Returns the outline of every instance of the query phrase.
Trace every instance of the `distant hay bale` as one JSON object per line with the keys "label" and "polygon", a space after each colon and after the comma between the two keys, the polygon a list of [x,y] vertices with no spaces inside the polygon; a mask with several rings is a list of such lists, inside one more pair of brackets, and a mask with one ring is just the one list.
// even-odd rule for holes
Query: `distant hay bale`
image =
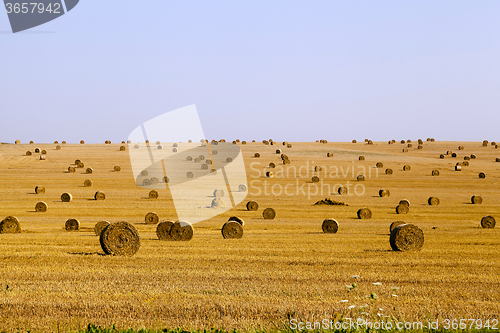
{"label": "distant hay bale", "polygon": [[462,169],[461,165],[457,165],[459,164],[455,165],[455,171],[461,171]]}
{"label": "distant hay bale", "polygon": [[270,164],[269,162],[269,168],[275,168],[276,167],[275,163],[271,162]]}
{"label": "distant hay bale", "polygon": [[110,222],[106,221],[99,221],[101,222],[97,222],[94,227],[94,231],[95,235],[100,236],[101,232],[109,225],[110,225]]}
{"label": "distant hay bale", "polygon": [[492,143],[491,141],[491,146],[495,146],[496,144],[497,143],[493,141]]}
{"label": "distant hay bale", "polygon": [[168,241],[172,241],[173,239],[170,233],[171,229],[174,224],[174,222],[167,220],[163,221],[162,221],[157,225],[156,232],[157,236],[159,240]]}
{"label": "distant hay bale", "polygon": [[200,163],[201,161],[202,160],[198,157],[196,157],[193,161],[196,163]]}
{"label": "distant hay bale", "polygon": [[452,158],[456,158],[457,156],[457,154],[455,153],[453,153],[451,154]]}
{"label": "distant hay bale", "polygon": [[159,179],[155,177],[152,177],[150,180],[151,185],[157,185],[159,183]]}
{"label": "distant hay bale", "polygon": [[224,190],[220,189],[216,189],[215,191],[214,189],[213,196],[216,197],[220,198],[224,197],[225,193]]}
{"label": "distant hay bale", "polygon": [[66,144],[66,141],[63,141],[60,143],[65,144]]}
{"label": "distant hay bale", "polygon": [[316,183],[320,181],[319,177],[317,176],[313,176],[311,180],[312,180],[313,183]]}
{"label": "distant hay bale", "polygon": [[134,149],[138,149],[139,148],[139,144],[135,144],[134,147]]}
{"label": "distant hay bale", "polygon": [[276,213],[274,209],[272,208],[266,208],[265,210],[264,208],[263,215],[264,219],[274,219],[276,217]]}
{"label": "distant hay bale", "polygon": [[148,224],[157,224],[159,220],[159,216],[154,212],[150,212],[145,215],[145,223]]}
{"label": "distant hay bale", "polygon": [[158,139],[156,142],[157,145],[160,145],[161,143]]}
{"label": "distant hay bale", "polygon": [[495,162],[496,160],[496,162],[500,162],[500,158],[496,158]]}
{"label": "distant hay bale", "polygon": [[201,164],[201,169],[203,170],[207,170],[208,169],[208,165],[206,164]]}
{"label": "distant hay bale", "polygon": [[352,139],[352,143],[357,143],[357,140],[354,139],[353,141]]}
{"label": "distant hay bale", "polygon": [[422,145],[418,145],[417,149],[423,149],[423,146]]}
{"label": "distant hay bale", "polygon": [[84,164],[85,163],[81,162],[77,164],[77,168],[84,168]]}
{"label": "distant hay bale", "polygon": [[174,223],[171,228],[170,233],[174,241],[189,241],[192,239],[194,232],[192,225],[189,223],[184,221],[180,221]]}
{"label": "distant hay bale", "polygon": [[290,164],[290,160],[288,159],[283,159],[283,161],[282,161],[284,165],[289,164]]}
{"label": "distant hay bale", "polygon": [[157,199],[159,195],[157,191],[155,190],[151,190],[149,193],[149,198],[152,199]]}
{"label": "distant hay bale", "polygon": [[85,144],[85,142],[86,141],[82,140],[81,139],[80,144]]}
{"label": "distant hay bale", "polygon": [[418,139],[418,144],[421,145],[423,144],[423,140],[422,139]]}
{"label": "distant hay bale", "polygon": [[142,186],[150,186],[151,184],[151,183],[150,179],[144,179],[142,183]]}
{"label": "distant hay bale", "polygon": [[21,226],[19,221],[17,217],[13,216],[7,216],[7,217],[3,219],[0,223],[0,234],[15,233],[20,233],[21,231]]}
{"label": "distant hay bale", "polygon": [[272,171],[267,171],[266,173],[266,177],[269,178],[273,178],[274,176],[274,172]]}
{"label": "distant hay bale", "polygon": [[89,167],[89,168],[86,169],[86,174],[92,174],[93,173],[93,169]]}
{"label": "distant hay bale", "polygon": [[484,179],[486,176],[487,175],[483,172],[480,172],[479,174],[479,178]]}
{"label": "distant hay bale", "polygon": [[70,193],[63,193],[61,196],[61,201],[64,202],[68,202],[72,201],[73,197],[72,196]]}
{"label": "distant hay bale", "polygon": [[165,183],[169,183],[170,182],[170,178],[166,176],[163,177],[163,182]]}
{"label": "distant hay bale", "polygon": [[238,191],[241,192],[246,192],[247,190],[247,186],[243,184],[240,184],[238,187]]}
{"label": "distant hay bale", "polygon": [[358,175],[357,177],[357,181],[365,181],[365,176],[363,175]]}
{"label": "distant hay bale", "polygon": [[287,148],[292,148],[292,144],[288,143],[290,144],[287,144]]}
{"label": "distant hay bale", "polygon": [[39,159],[42,160],[46,160],[46,156],[44,155],[40,155]]}
{"label": "distant hay bale", "polygon": [[39,152],[43,155],[46,155],[47,154],[46,150],[42,150]]}
{"label": "distant hay bale", "polygon": [[435,139],[433,138],[431,138],[431,142],[435,142]]}
{"label": "distant hay bale", "polygon": [[445,157],[444,154],[440,154],[439,158],[442,159],[446,158]]}
{"label": "distant hay bale", "polygon": [[117,172],[121,171],[121,167],[119,166],[114,166],[114,171]]}
{"label": "distant hay bale", "polygon": [[111,141],[109,140],[105,140],[105,144],[111,144]]}
{"label": "distant hay bale", "polygon": [[399,204],[396,208],[396,213],[399,214],[407,214],[409,211],[409,206],[404,204]]}
{"label": "distant hay bale", "polygon": [[38,202],[35,206],[35,211],[38,212],[46,212],[48,208],[47,204],[45,202],[41,201],[42,202]]}
{"label": "distant hay bale", "polygon": [[426,141],[429,142],[432,140],[429,138],[427,138]]}
{"label": "distant hay bale", "polygon": [[366,143],[368,143],[369,139],[365,138],[364,141]]}
{"label": "distant hay bale", "polygon": [[230,220],[224,224],[221,230],[222,235],[224,239],[239,239],[243,237],[243,233],[244,233],[242,225],[236,221],[232,221]]}
{"label": "distant hay bale", "polygon": [[219,209],[220,208],[227,208],[227,205],[224,200],[220,197],[216,197],[212,200],[211,204],[211,208]]}
{"label": "distant hay bale", "polygon": [[410,143],[413,141],[410,139],[409,139],[405,142]]}
{"label": "distant hay bale", "polygon": [[32,154],[32,152],[31,151],[27,151],[26,154],[26,156],[31,156]]}
{"label": "distant hay bale", "polygon": [[248,203],[247,201],[246,207],[248,211],[257,211],[259,207],[258,203],[255,201],[249,201]]}
{"label": "distant hay bale", "polygon": [[339,226],[338,222],[334,219],[332,218],[328,218],[324,220],[322,224],[322,229],[324,233],[337,233]]}
{"label": "distant hay bale", "polygon": [[172,151],[173,152],[175,153],[179,151],[178,150],[177,148],[173,148]]}
{"label": "distant hay bale", "polygon": [[199,155],[199,157],[200,161],[201,161],[205,160],[205,156],[203,155]]}
{"label": "distant hay bale", "polygon": [[379,192],[379,196],[382,197],[389,197],[390,195],[390,191],[387,189],[380,189]]}
{"label": "distant hay bale", "polygon": [[348,193],[348,188],[346,187],[340,186],[342,187],[339,187],[337,192],[338,192],[339,195],[344,195]]}
{"label": "distant hay bale", "polygon": [[323,171],[323,168],[320,166],[315,166],[314,170],[315,172],[319,172]]}
{"label": "distant hay bale", "polygon": [[229,163],[233,161],[234,160],[230,157],[229,156],[226,160],[227,163]]}
{"label": "distant hay bale", "polygon": [[362,161],[365,160],[365,156],[362,155],[358,157],[358,160]]}
{"label": "distant hay bale", "polygon": [[193,160],[192,156],[187,156],[186,159],[186,161],[192,161]]}
{"label": "distant hay bale", "polygon": [[402,151],[403,153],[408,152],[408,149],[406,148],[405,147]]}
{"label": "distant hay bale", "polygon": [[408,205],[406,206],[410,207],[410,203],[409,200],[405,199],[401,199],[403,200],[400,200],[399,205]]}
{"label": "distant hay bale", "polygon": [[372,140],[368,140],[367,144],[369,145],[373,145],[373,141]]}
{"label": "distant hay bale", "polygon": [[390,227],[390,231],[391,233],[393,229],[400,225],[405,224],[405,222],[401,221],[395,221],[391,223]]}
{"label": "distant hay bale", "polygon": [[439,205],[440,203],[440,202],[439,198],[435,197],[430,197],[428,200],[428,204],[431,205]]}
{"label": "distant hay bale", "polygon": [[458,150],[464,150],[464,146],[458,146]]}
{"label": "distant hay bale", "polygon": [[469,160],[471,159],[470,156],[464,156],[464,160],[468,161]]}
{"label": "distant hay bale", "polygon": [[15,140],[15,144],[19,144],[22,142],[19,140]]}
{"label": "distant hay bale", "polygon": [[126,149],[126,147],[124,146],[120,146],[120,151],[125,151]]}
{"label": "distant hay bale", "polygon": [[104,192],[98,191],[97,191],[94,196],[94,199],[97,200],[105,200],[106,197]]}
{"label": "distant hay bale", "polygon": [[104,228],[100,235],[100,243],[103,250],[107,255],[122,256],[132,256],[140,249],[140,238],[137,229],[132,224],[123,221],[111,224]]}
{"label": "distant hay bale", "polygon": [[45,187],[41,186],[36,186],[35,189],[35,193],[38,194],[45,194]]}
{"label": "distant hay bale", "polygon": [[61,150],[61,146],[59,145],[57,145],[56,148],[56,150]]}
{"label": "distant hay bale", "polygon": [[75,173],[76,172],[76,168],[71,166],[69,167],[68,168],[68,172],[71,173]]}
{"label": "distant hay bale", "polygon": [[376,162],[376,167],[379,168],[383,168],[383,163],[382,162],[378,162],[377,164]]}
{"label": "distant hay bale", "polygon": [[481,226],[484,228],[494,228],[496,224],[496,221],[494,217],[492,216],[484,216],[481,220]]}
{"label": "distant hay bale", "polygon": [[228,223],[230,221],[238,222],[236,223],[239,223],[243,228],[245,224],[244,220],[237,216],[232,216],[228,219]]}
{"label": "distant hay bale", "polygon": [[39,148],[35,148],[34,152],[36,153],[40,153],[40,149]]}
{"label": "distant hay bale", "polygon": [[483,200],[481,196],[475,195],[471,197],[471,203],[474,204],[482,204]]}
{"label": "distant hay bale", "polygon": [[401,140],[400,142],[401,144],[405,144],[405,140]]}
{"label": "distant hay bale", "polygon": [[327,157],[333,157],[333,153],[332,152],[328,152],[330,153],[327,153]]}
{"label": "distant hay bale", "polygon": [[409,165],[404,165],[403,167],[403,171],[410,171],[411,170],[411,166]]}
{"label": "distant hay bale", "polygon": [[393,174],[393,170],[389,168],[385,170],[385,174]]}
{"label": "distant hay bale", "polygon": [[411,143],[407,145],[408,148],[412,148],[412,144]]}
{"label": "distant hay bale", "polygon": [[147,175],[148,177],[148,171],[146,170],[142,170],[140,174],[140,176],[146,177]]}
{"label": "distant hay bale", "polygon": [[34,141],[30,141],[29,144],[34,144]]}
{"label": "distant hay bale", "polygon": [[476,155],[475,154],[471,154],[470,157],[472,159],[476,159]]}
{"label": "distant hay bale", "polygon": [[422,230],[418,227],[412,224],[403,224],[394,228],[391,232],[390,238],[390,242],[391,248],[395,251],[419,251],[423,247],[424,241],[424,234]]}
{"label": "distant hay bale", "polygon": [[357,215],[359,219],[371,219],[372,217],[372,213],[370,209],[365,207],[364,208],[360,208],[357,212]]}
{"label": "distant hay bale", "polygon": [[433,170],[432,171],[431,175],[434,176],[439,176],[440,174],[439,170],[435,169]]}
{"label": "distant hay bale", "polygon": [[158,145],[157,148],[159,150],[163,149],[163,146],[162,145]]}
{"label": "distant hay bale", "polygon": [[218,153],[218,151],[216,150],[212,150],[212,155],[217,155]]}
{"label": "distant hay bale", "polygon": [[[122,145],[123,144],[127,143],[125,141],[121,141]],[[130,142],[129,141],[129,143],[130,143]]]}
{"label": "distant hay bale", "polygon": [[248,143],[245,141],[240,142],[244,145],[246,145]]}
{"label": "distant hay bale", "polygon": [[68,231],[76,231],[80,229],[80,224],[79,220],[75,219],[68,219],[65,224],[65,230]]}

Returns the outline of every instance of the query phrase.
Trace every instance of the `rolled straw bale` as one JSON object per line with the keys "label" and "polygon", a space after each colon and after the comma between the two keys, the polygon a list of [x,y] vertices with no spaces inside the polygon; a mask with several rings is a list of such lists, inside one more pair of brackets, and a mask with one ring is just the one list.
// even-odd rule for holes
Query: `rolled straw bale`
{"label": "rolled straw bale", "polygon": [[255,153],[254,156],[255,158],[259,158],[260,157],[260,153]]}
{"label": "rolled straw bale", "polygon": [[444,154],[440,154],[439,158],[440,156],[440,159],[444,159],[445,158]]}
{"label": "rolled straw bale", "polygon": [[470,156],[464,156],[464,160],[468,161],[469,160],[471,159]]}
{"label": "rolled straw bale", "polygon": [[237,216],[231,216],[228,220],[228,222],[231,221],[237,222],[238,223],[243,227],[245,224],[244,220]]}
{"label": "rolled straw bale", "polygon": [[459,164],[455,165],[455,171],[461,171],[462,169],[461,165],[457,165]]}
{"label": "rolled straw bale", "polygon": [[318,176],[313,176],[312,178],[312,182],[315,183],[319,182],[320,180]]}
{"label": "rolled straw bale", "polygon": [[94,231],[95,235],[99,236],[104,228],[111,224],[107,221],[99,221],[101,222],[97,222],[94,227]]}
{"label": "rolled straw bale", "polygon": [[324,220],[322,224],[322,229],[324,233],[337,233],[339,226],[338,222],[334,219],[332,218],[328,218]]}
{"label": "rolled straw bale", "polygon": [[282,153],[280,149],[277,149],[276,152],[276,154],[281,154]]}
{"label": "rolled straw bale", "polygon": [[28,143],[33,144],[34,144],[34,141],[31,141]]}
{"label": "rolled straw bale", "polygon": [[61,196],[61,201],[64,202],[68,202],[72,201],[73,197],[72,196],[70,193],[63,193]]}
{"label": "rolled straw bale", "polygon": [[89,167],[89,168],[86,169],[86,173],[88,174],[92,174],[93,173],[93,169]]}
{"label": "rolled straw bale", "polygon": [[451,154],[452,158],[456,158],[457,156],[457,154],[455,153],[453,153]]}
{"label": "rolled straw bale", "polygon": [[68,166],[68,172],[71,173],[75,173],[76,171],[75,167],[70,166],[69,168]]}
{"label": "rolled straw bale", "polygon": [[61,150],[61,146],[59,145],[57,145],[56,148],[56,150]]}
{"label": "rolled straw bale", "polygon": [[196,157],[193,161],[196,163],[200,163],[201,161],[202,160],[198,157]]}
{"label": "rolled straw bale", "polygon": [[35,148],[34,152],[36,153],[40,153],[40,149],[39,148]]}
{"label": "rolled straw bale", "polygon": [[120,151],[125,151],[126,149],[126,147],[124,146],[120,146]]}
{"label": "rolled straw bale", "polygon": [[68,231],[76,231],[80,229],[80,224],[79,220],[75,219],[68,219],[65,224],[65,230]]}
{"label": "rolled straw bale", "polygon": [[327,153],[327,157],[333,157],[333,153],[332,152],[328,152],[330,153]]}
{"label": "rolled straw bale", "polygon": [[97,200],[105,200],[106,197],[104,192],[98,191],[97,191],[94,196],[94,199]]}
{"label": "rolled straw bale", "polygon": [[439,205],[440,201],[439,198],[435,197],[430,197],[428,200],[428,204],[431,205]]}
{"label": "rolled straw bale", "polygon": [[472,159],[476,159],[476,155],[475,154],[471,154],[470,157]]}
{"label": "rolled straw bale", "polygon": [[100,235],[100,243],[103,250],[107,255],[124,256],[132,256],[140,249],[140,238],[137,229],[132,224],[123,221],[111,224],[104,228]]}
{"label": "rolled straw bale", "polygon": [[81,162],[77,164],[77,168],[84,168],[84,164],[85,163]]}
{"label": "rolled straw bale", "polygon": [[258,203],[255,201],[249,201],[248,203],[247,201],[246,207],[248,211],[257,211],[259,207]]}
{"label": "rolled straw bale", "polygon": [[216,197],[220,198],[224,197],[225,193],[224,190],[220,189],[216,189],[215,191],[214,189],[213,196]]}
{"label": "rolled straw bale", "polygon": [[358,157],[358,160],[363,161],[361,160],[365,160],[365,156],[362,156],[362,155]]}
{"label": "rolled straw bale", "polygon": [[408,148],[412,148],[412,144],[411,143],[407,145]]}
{"label": "rolled straw bale", "polygon": [[407,214],[409,211],[409,206],[408,206],[404,204],[399,204],[396,208],[396,209],[397,214]]}
{"label": "rolled straw bale", "polygon": [[401,221],[395,221],[391,223],[390,227],[390,231],[391,233],[393,229],[400,225],[405,224],[405,222]]}
{"label": "rolled straw bale", "polygon": [[385,170],[385,174],[393,174],[393,170],[389,168]]}
{"label": "rolled straw bale", "polygon": [[483,172],[481,172],[480,171],[479,176],[480,179],[484,179],[486,176],[487,175]]}
{"label": "rolled straw bale", "polygon": [[38,212],[46,212],[48,208],[48,207],[46,203],[42,201],[43,202],[38,202],[35,206],[35,211]]}
{"label": "rolled straw bale", "polygon": [[150,179],[143,179],[142,186],[150,186],[151,184],[151,183]]}
{"label": "rolled straw bale", "polygon": [[86,141],[82,140],[81,139],[80,144],[85,144],[85,142]]}
{"label": "rolled straw bale", "polygon": [[20,233],[21,231],[21,226],[19,221],[17,217],[13,216],[7,216],[7,217],[3,219],[0,223],[0,234],[13,233]]}
{"label": "rolled straw bale", "polygon": [[292,148],[292,144],[287,144],[287,148]]}
{"label": "rolled straw bale", "polygon": [[464,150],[464,146],[458,146],[458,150]]}
{"label": "rolled straw bale", "polygon": [[439,176],[440,174],[439,170],[435,169],[434,171],[433,169],[431,175],[434,176]]}
{"label": "rolled straw bale", "polygon": [[243,237],[243,232],[244,234],[243,228],[240,223],[236,221],[232,221],[230,220],[224,224],[221,230],[223,238],[226,239],[239,239]]}
{"label": "rolled straw bale", "polygon": [[154,212],[150,212],[145,215],[145,223],[148,224],[157,224],[159,220],[159,216]]}
{"label": "rolled straw bale", "polygon": [[228,163],[232,162],[233,159],[230,157],[229,156],[226,160],[227,164]]}
{"label": "rolled straw bale", "polygon": [[418,139],[418,144],[421,145],[423,144],[423,140],[422,139]]}
{"label": "rolled straw bale", "polygon": [[357,143],[357,140],[353,139],[352,142],[353,143]]}
{"label": "rolled straw bale", "polygon": [[66,144],[66,141],[63,141],[60,143],[65,144]]}
{"label": "rolled straw bale", "polygon": [[357,177],[357,181],[364,181],[365,180],[365,176],[363,175],[358,175]]}
{"label": "rolled straw bale", "polygon": [[149,198],[152,199],[157,199],[159,195],[157,191],[155,190],[151,190],[149,193]]}
{"label": "rolled straw bale", "polygon": [[389,197],[390,195],[390,191],[387,189],[383,189],[379,190],[379,196],[382,197]]}
{"label": "rolled straw bale", "polygon": [[495,162],[496,160],[496,162],[500,162],[500,158],[496,158]]}
{"label": "rolled straw bale", "polygon": [[391,248],[395,251],[419,251],[423,247],[424,241],[424,234],[422,230],[418,227],[412,224],[403,224],[394,228],[391,232],[390,238],[390,242]]}
{"label": "rolled straw bale", "polygon": [[32,154],[32,152],[31,151],[27,151],[26,154],[26,156],[31,156]]}
{"label": "rolled straw bale", "polygon": [[475,195],[471,197],[471,203],[474,204],[482,204],[483,200],[481,196]]}
{"label": "rolled straw bale", "polygon": [[45,155],[47,154],[46,150],[42,150],[41,149],[40,154]]}
{"label": "rolled straw bale", "polygon": [[409,200],[405,199],[401,199],[403,200],[400,200],[399,205],[408,205],[406,206],[410,207],[410,203]]}
{"label": "rolled straw bale", "polygon": [[344,186],[338,188],[338,194],[343,195],[347,194],[348,192],[348,188],[346,187],[342,187]]}
{"label": "rolled straw bale", "polygon": [[405,144],[405,140],[401,140],[400,142],[401,144]]}
{"label": "rolled straw bale", "polygon": [[170,233],[171,229],[174,224],[174,222],[167,220],[163,221],[162,221],[157,225],[156,232],[157,236],[159,240],[169,241],[173,240],[173,239]]}
{"label": "rolled straw bale", "polygon": [[369,145],[373,145],[373,141],[372,140],[368,140],[367,144]]}
{"label": "rolled straw bale", "polygon": [[276,167],[275,163],[271,162],[270,164],[269,162],[269,168],[275,168]]}
{"label": "rolled straw bale", "polygon": [[417,149],[423,149],[423,146],[422,145],[418,145]]}
{"label": "rolled straw bale", "polygon": [[22,142],[19,140],[15,140],[15,144],[19,144]]}
{"label": "rolled straw bale", "polygon": [[357,215],[359,219],[371,219],[372,215],[372,213],[370,209],[365,207],[364,208],[360,208],[357,212]]}
{"label": "rolled straw bale", "polygon": [[163,178],[163,182],[165,183],[169,183],[170,182],[170,178],[168,176],[164,176]]}
{"label": "rolled straw bale", "polygon": [[175,222],[172,226],[170,232],[172,238],[176,241],[188,241],[192,239],[194,232],[192,225],[190,223],[183,221],[178,221],[180,222]]}
{"label": "rolled straw bale", "polygon": [[159,183],[159,179],[155,177],[153,177],[150,179],[151,185],[157,185]]}
{"label": "rolled straw bale", "polygon": [[276,217],[276,213],[274,209],[272,208],[266,208],[265,210],[264,208],[263,215],[264,219],[274,219]]}
{"label": "rolled straw bale", "polygon": [[119,166],[114,166],[114,171],[117,172],[121,171],[121,167]]}
{"label": "rolled straw bale", "polygon": [[274,172],[272,171],[267,171],[266,173],[266,177],[269,178],[273,178],[274,176]]}
{"label": "rolled straw bale", "polygon": [[241,192],[246,192],[247,190],[247,186],[243,184],[240,184],[238,187],[238,191]]}
{"label": "rolled straw bale", "polygon": [[45,192],[45,187],[39,185],[35,187],[35,193],[38,194],[44,194]]}
{"label": "rolled straw bale", "polygon": [[201,164],[201,169],[203,170],[207,170],[208,169],[208,165],[206,164]]}
{"label": "rolled straw bale", "polygon": [[484,216],[481,220],[481,226],[484,228],[494,228],[496,224],[496,221],[494,217],[492,216]]}
{"label": "rolled straw bale", "polygon": [[403,167],[403,171],[410,171],[411,170],[411,166],[409,165],[404,165]]}
{"label": "rolled straw bale", "polygon": [[383,168],[383,163],[382,162],[378,162],[377,164],[376,162],[376,167],[379,168]]}

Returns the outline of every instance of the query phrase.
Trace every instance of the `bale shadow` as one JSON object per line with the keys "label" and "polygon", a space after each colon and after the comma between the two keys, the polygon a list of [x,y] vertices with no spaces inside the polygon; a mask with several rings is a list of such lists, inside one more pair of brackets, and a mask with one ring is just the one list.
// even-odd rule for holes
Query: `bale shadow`
{"label": "bale shadow", "polygon": [[86,256],[93,255],[104,256],[108,256],[104,253],[96,252],[68,252],[68,254],[73,255],[81,255]]}

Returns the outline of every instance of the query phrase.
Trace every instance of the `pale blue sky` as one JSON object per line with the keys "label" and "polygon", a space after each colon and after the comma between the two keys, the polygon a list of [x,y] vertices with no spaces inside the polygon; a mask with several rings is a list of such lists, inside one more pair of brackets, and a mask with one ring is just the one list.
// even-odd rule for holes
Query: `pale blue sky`
{"label": "pale blue sky", "polygon": [[56,140],[97,142],[126,140],[130,132],[142,123],[165,112],[193,104],[197,106],[207,138],[308,141],[324,138],[330,141],[409,139],[434,137],[438,140],[500,140],[499,125],[500,115],[500,1],[494,1],[200,1],[153,1],[81,0],[78,6],[63,17],[23,33],[11,34],[6,12],[0,13],[0,90],[1,104],[0,141],[9,142],[19,139],[23,141],[50,142]]}

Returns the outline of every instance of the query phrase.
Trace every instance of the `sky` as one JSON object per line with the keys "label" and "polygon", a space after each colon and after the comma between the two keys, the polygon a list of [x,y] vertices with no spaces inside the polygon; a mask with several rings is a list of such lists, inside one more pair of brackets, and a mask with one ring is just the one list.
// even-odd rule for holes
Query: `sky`
{"label": "sky", "polygon": [[358,1],[182,0],[118,1],[81,0],[73,10],[57,19],[24,32],[12,33],[6,12],[0,12],[0,142],[58,141],[98,143],[127,140],[130,132],[148,120],[169,111],[195,104],[207,139],[299,141],[345,141],[370,139],[380,141],[434,137],[438,140],[483,141],[499,141],[500,101],[500,1]]}

